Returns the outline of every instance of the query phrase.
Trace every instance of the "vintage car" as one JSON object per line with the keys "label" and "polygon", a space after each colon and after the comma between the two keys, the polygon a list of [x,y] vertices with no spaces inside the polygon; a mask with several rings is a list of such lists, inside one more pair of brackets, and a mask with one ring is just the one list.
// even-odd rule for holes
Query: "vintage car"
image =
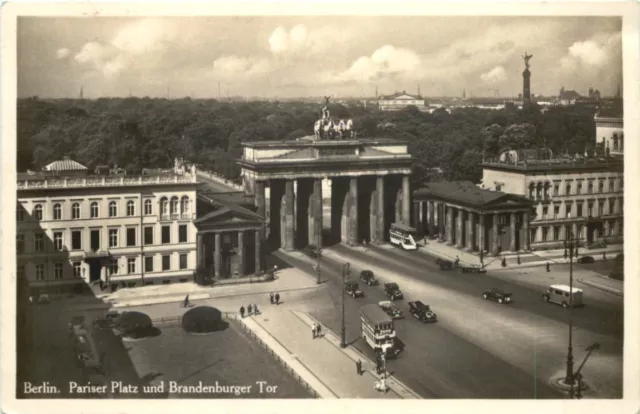
{"label": "vintage car", "polygon": [[400,289],[398,285],[395,283],[385,283],[384,286],[384,294],[391,300],[399,300],[403,299],[403,294]]}
{"label": "vintage car", "polygon": [[454,266],[454,263],[451,261],[438,258],[437,260],[436,258],[436,263],[440,268],[440,270],[445,270],[443,271],[449,270],[453,270]]}
{"label": "vintage car", "polygon": [[369,286],[379,285],[379,281],[371,270],[363,270],[360,275],[360,280]]}
{"label": "vintage car", "polygon": [[512,293],[507,293],[500,289],[495,288],[491,288],[484,291],[482,295],[484,299],[488,300],[492,300],[497,302],[500,304],[506,304],[512,302]]}
{"label": "vintage car", "polygon": [[392,302],[390,301],[380,301],[378,304],[381,309],[388,315],[394,319],[397,319],[404,318],[403,312]]}
{"label": "vintage car", "polygon": [[591,256],[584,256],[577,259],[577,263],[584,264],[590,264],[595,262],[595,259]]}
{"label": "vintage car", "polygon": [[359,288],[359,284],[354,282],[348,282],[346,283],[345,284],[345,289],[346,293],[354,298],[360,297],[364,297],[364,292]]}
{"label": "vintage car", "polygon": [[484,267],[477,265],[468,265],[464,266],[459,266],[457,270],[461,273],[486,273],[486,269]]}
{"label": "vintage car", "polygon": [[436,313],[432,311],[429,305],[427,305],[420,301],[413,301],[408,303],[411,315],[418,320],[425,323],[428,322],[437,322],[437,317]]}

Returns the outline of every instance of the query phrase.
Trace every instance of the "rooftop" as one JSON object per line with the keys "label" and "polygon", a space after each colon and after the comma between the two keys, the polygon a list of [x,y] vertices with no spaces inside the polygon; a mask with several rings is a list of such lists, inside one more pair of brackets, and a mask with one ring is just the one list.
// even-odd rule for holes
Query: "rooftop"
{"label": "rooftop", "polygon": [[65,156],[63,160],[54,161],[43,168],[44,171],[54,172],[69,171],[83,171],[87,170],[87,167],[73,160]]}
{"label": "rooftop", "polygon": [[413,192],[414,197],[419,198],[441,198],[466,205],[483,206],[494,203],[500,200],[520,202],[524,204],[530,204],[529,200],[523,197],[502,192],[489,190],[480,188],[470,181],[452,181],[448,182],[438,182],[428,183]]}
{"label": "rooftop", "polygon": [[568,156],[549,159],[527,159],[523,160],[513,159],[492,159],[486,160],[481,163],[481,167],[492,167],[500,169],[527,171],[545,171],[559,169],[578,169],[622,168],[623,164],[623,160],[615,157],[585,157],[577,153],[574,157]]}

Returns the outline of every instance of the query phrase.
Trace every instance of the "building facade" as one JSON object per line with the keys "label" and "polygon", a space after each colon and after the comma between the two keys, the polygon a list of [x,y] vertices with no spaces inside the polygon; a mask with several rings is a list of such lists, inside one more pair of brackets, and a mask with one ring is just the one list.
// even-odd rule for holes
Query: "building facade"
{"label": "building facade", "polygon": [[408,107],[409,106],[414,106],[423,111],[427,109],[423,96],[408,94],[404,92],[386,96],[384,94],[378,98],[378,108],[383,111],[391,111],[400,110]]}
{"label": "building facade", "polygon": [[490,190],[501,191],[526,197],[534,203],[535,215],[531,221],[529,239],[532,248],[557,248],[562,246],[572,232],[585,246],[600,243],[621,243],[623,234],[623,191],[624,181],[622,160],[610,157],[604,158],[554,158],[549,150],[516,150],[503,152],[498,159],[483,162],[483,186]]}
{"label": "building facade", "polygon": [[624,153],[624,141],[623,118],[621,114],[603,111],[596,114],[594,118],[596,129],[596,144],[601,150],[603,154],[618,157],[623,157]]}
{"label": "building facade", "polygon": [[480,251],[495,255],[505,251],[529,251],[529,221],[532,214],[532,202],[524,197],[479,188],[470,181],[460,181],[458,182],[443,182],[429,183],[413,192],[413,224],[420,233],[454,246],[472,252]]}
{"label": "building facade", "polygon": [[17,270],[19,277],[25,277],[32,291],[60,292],[99,283],[113,289],[190,280],[196,267],[196,228],[193,223],[196,216],[196,181],[195,168],[190,171],[152,172],[142,175],[99,175],[89,173],[86,168],[66,158],[51,164],[41,173],[18,174],[17,237]]}

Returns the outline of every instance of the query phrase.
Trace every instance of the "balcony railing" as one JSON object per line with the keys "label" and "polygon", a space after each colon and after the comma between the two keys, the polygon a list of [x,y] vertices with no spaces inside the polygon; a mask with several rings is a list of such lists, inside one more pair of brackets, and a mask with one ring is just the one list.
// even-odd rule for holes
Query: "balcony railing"
{"label": "balcony railing", "polygon": [[177,183],[196,183],[196,175],[186,175],[146,176],[93,177],[69,178],[51,178],[39,179],[35,177],[31,179],[17,180],[17,189],[62,188],[76,188],[99,187],[122,186],[159,185]]}

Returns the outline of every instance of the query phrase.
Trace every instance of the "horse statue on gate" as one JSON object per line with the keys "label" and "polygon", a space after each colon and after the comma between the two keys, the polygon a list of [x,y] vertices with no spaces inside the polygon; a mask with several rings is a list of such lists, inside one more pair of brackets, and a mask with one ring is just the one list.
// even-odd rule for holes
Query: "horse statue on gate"
{"label": "horse statue on gate", "polygon": [[317,120],[314,124],[314,132],[315,136],[317,139],[321,139],[322,137],[323,120]]}
{"label": "horse statue on gate", "polygon": [[348,119],[345,124],[345,132],[347,136],[351,139],[355,138],[355,132],[353,128],[353,121],[352,119]]}

